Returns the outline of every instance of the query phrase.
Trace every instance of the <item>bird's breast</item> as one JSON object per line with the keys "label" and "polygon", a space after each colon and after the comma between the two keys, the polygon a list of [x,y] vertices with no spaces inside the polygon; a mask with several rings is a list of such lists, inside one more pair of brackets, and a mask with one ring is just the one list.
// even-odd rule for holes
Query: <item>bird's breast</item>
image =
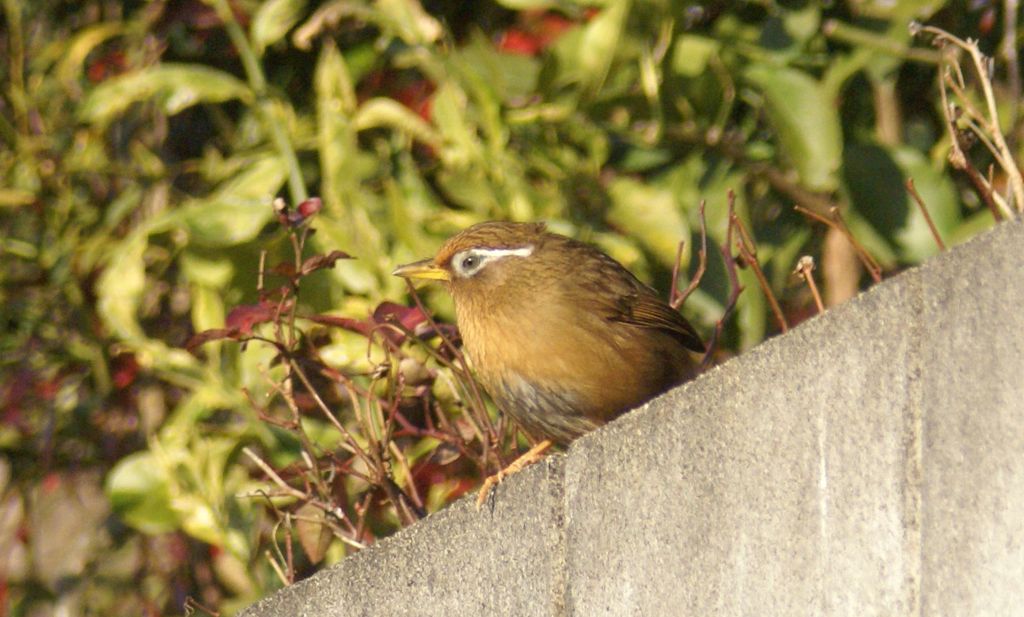
{"label": "bird's breast", "polygon": [[599,422],[586,415],[573,391],[565,388],[554,388],[530,381],[522,376],[512,373],[506,373],[503,377],[491,383],[485,383],[485,387],[500,408],[514,419],[522,429],[535,438],[546,438],[561,444],[566,444],[581,435],[599,426]]}
{"label": "bird's breast", "polygon": [[502,411],[509,414],[531,435],[565,443],[645,401],[678,382],[674,360],[663,348],[669,337],[651,335],[653,331],[623,324],[614,324],[585,312],[549,306],[538,306],[515,311],[495,306],[487,313],[459,311],[458,318],[465,347],[479,380]]}

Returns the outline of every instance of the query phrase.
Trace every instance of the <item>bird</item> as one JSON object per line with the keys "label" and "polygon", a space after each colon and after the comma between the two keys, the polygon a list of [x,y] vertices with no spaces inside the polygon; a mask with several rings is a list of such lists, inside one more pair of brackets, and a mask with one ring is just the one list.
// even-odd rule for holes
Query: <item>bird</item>
{"label": "bird", "polygon": [[589,244],[548,231],[545,224],[492,221],[475,224],[446,240],[434,257],[400,266],[392,273],[399,277],[441,282],[453,299],[457,325],[474,374],[500,411],[509,415],[535,446],[517,461],[485,482],[477,504],[500,478],[538,459],[551,445],[565,445],[674,386],[693,378],[699,371],[699,356],[706,348],[692,325],[676,310],[610,256]]}

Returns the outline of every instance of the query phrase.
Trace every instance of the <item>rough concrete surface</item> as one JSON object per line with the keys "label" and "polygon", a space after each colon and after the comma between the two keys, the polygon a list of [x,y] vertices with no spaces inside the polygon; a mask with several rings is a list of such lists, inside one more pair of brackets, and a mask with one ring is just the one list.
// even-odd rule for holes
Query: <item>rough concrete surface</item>
{"label": "rough concrete surface", "polygon": [[615,438],[600,433],[580,441],[568,462],[566,476],[568,570],[572,615],[753,615],[890,614],[905,601],[903,558],[903,421],[908,386],[903,372],[890,367],[907,362],[908,334],[903,331],[900,287],[884,290],[893,303],[880,301],[880,292],[866,294],[857,304],[837,308],[828,319],[818,319],[723,366],[707,378],[686,386],[617,424]]}
{"label": "rough concrete surface", "polygon": [[279,615],[643,615],[1024,615],[1024,224],[1008,223],[889,281],[722,366],[575,443],[564,458],[557,456],[501,484],[489,509],[478,512],[465,500],[307,580],[277,593],[242,612],[248,617]]}
{"label": "rough concrete surface", "polygon": [[564,563],[562,559],[561,457],[553,457],[524,470],[522,482],[510,482],[503,487],[502,498],[477,512],[471,499],[466,499],[306,580],[282,590],[241,612],[249,617],[286,616],[304,617],[456,615],[555,615],[564,585]]}
{"label": "rough concrete surface", "polygon": [[968,250],[955,252],[920,269],[923,296],[919,345],[922,442],[921,513],[922,567],[921,584],[923,615],[1024,615],[1024,250],[1024,225],[1014,224],[1004,226],[972,243]]}

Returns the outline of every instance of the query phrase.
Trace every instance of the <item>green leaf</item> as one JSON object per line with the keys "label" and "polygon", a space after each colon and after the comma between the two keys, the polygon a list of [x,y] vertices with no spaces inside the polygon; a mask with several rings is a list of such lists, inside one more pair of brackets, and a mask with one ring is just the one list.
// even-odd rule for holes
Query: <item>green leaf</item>
{"label": "green leaf", "polygon": [[333,115],[341,114],[345,117],[351,116],[357,106],[357,100],[354,83],[345,58],[334,44],[329,41],[324,43],[314,74],[314,86],[317,97],[318,113],[323,120],[330,120]]}
{"label": "green leaf", "polygon": [[739,346],[741,350],[746,350],[762,342],[766,333],[768,314],[768,302],[753,270],[749,268],[745,268],[738,271],[739,284],[744,288],[737,301],[735,308],[740,339]]}
{"label": "green leaf", "polygon": [[683,34],[676,39],[671,64],[672,71],[684,77],[698,77],[704,74],[707,69],[710,59],[719,52],[721,43],[709,37],[690,34]]}
{"label": "green leaf", "polygon": [[111,250],[106,259],[106,264],[98,280],[96,288],[98,298],[97,311],[107,328],[122,340],[138,340],[145,337],[137,318],[137,312],[146,283],[145,268],[143,256],[147,243],[145,233],[135,233],[118,244]]}
{"label": "green leaf", "polygon": [[154,102],[167,114],[173,115],[191,106],[202,103],[218,103],[234,99],[240,99],[247,102],[252,99],[251,92],[243,82],[224,72],[203,66],[195,65],[165,63],[114,78],[101,84],[87,96],[78,113],[83,121],[106,125],[135,103]]}
{"label": "green leaf", "polygon": [[514,11],[532,10],[539,9],[547,9],[560,6],[564,3],[559,0],[497,0],[497,4]]}
{"label": "green leaf", "polygon": [[821,16],[821,6],[816,3],[807,3],[801,8],[795,8],[782,11],[781,20],[787,34],[802,46],[815,36],[820,36]]}
{"label": "green leaf", "polygon": [[579,58],[582,71],[582,86],[584,91],[592,95],[600,89],[608,74],[632,3],[628,0],[610,0],[609,5],[604,8],[601,13],[586,25],[583,32]]}
{"label": "green leaf", "polygon": [[440,137],[433,127],[418,115],[393,99],[382,97],[378,97],[367,101],[360,107],[353,119],[353,123],[356,129],[360,131],[380,127],[388,127],[396,129],[407,134],[411,137],[432,146],[437,147],[441,145]]}
{"label": "green leaf", "polygon": [[768,117],[774,128],[783,154],[796,169],[804,186],[815,191],[831,191],[838,187],[838,173],[842,160],[842,134],[836,106],[816,80],[797,69],[756,64],[745,71],[746,78],[761,90],[765,98]]}
{"label": "green leaf", "polygon": [[251,38],[256,52],[261,55],[268,46],[272,45],[285,36],[300,19],[306,6],[306,0],[266,0],[258,9],[253,16],[250,28]]}
{"label": "green leaf", "polygon": [[[510,101],[530,97],[536,93],[537,81],[540,70],[540,63],[538,59],[527,55],[518,55],[499,52],[491,40],[481,33],[476,33],[471,37],[470,41],[459,48],[451,57],[452,64],[457,71],[466,77],[466,84],[479,100],[486,97],[497,101],[488,100],[487,103],[497,105],[499,101]],[[487,89],[486,94],[480,93],[481,89]]]}
{"label": "green leaf", "polygon": [[180,520],[171,504],[169,480],[165,469],[151,451],[143,451],[128,456],[117,463],[107,477],[105,489],[114,510],[127,524],[145,533],[152,534],[164,533],[177,529]]}
{"label": "green leaf", "polygon": [[654,254],[663,266],[671,267],[675,261],[679,242],[690,238],[689,226],[683,216],[673,193],[669,187],[645,184],[628,177],[620,177],[612,181],[608,189],[613,203],[608,218],[611,223],[631,236],[636,238],[650,251]]}
{"label": "green leaf", "polygon": [[232,262],[225,258],[214,258],[188,251],[181,256],[181,267],[184,278],[191,284],[192,304],[191,309],[192,323],[195,331],[224,327],[226,312],[223,290],[230,284],[234,269]]}
{"label": "green leaf", "polygon": [[905,186],[906,180],[912,177],[933,221],[944,239],[950,238],[960,221],[960,210],[955,187],[948,176],[935,169],[923,153],[908,147],[886,147],[874,144],[855,144],[847,149],[843,176],[854,208],[877,232],[882,233],[891,244],[899,247],[899,256],[904,262],[915,263],[937,253],[939,249],[931,233],[920,207],[912,200]]}
{"label": "green leaf", "polygon": [[199,496],[186,494],[174,499],[174,507],[180,513],[182,529],[190,535],[214,546],[224,546],[226,539],[225,529],[218,519],[216,512]]}
{"label": "green leaf", "polygon": [[455,169],[464,169],[482,156],[480,143],[475,129],[467,117],[467,96],[455,83],[444,83],[435,94],[432,115],[434,122],[444,141],[445,146],[441,153],[447,167]]}
{"label": "green leaf", "polygon": [[0,188],[0,208],[7,207],[19,207],[33,203],[36,199],[36,194],[29,191],[13,188]]}
{"label": "green leaf", "polygon": [[66,49],[57,65],[56,73],[59,79],[65,83],[73,82],[81,77],[83,66],[88,55],[96,48],[109,39],[119,35],[125,30],[125,25],[119,22],[102,23],[84,28],[74,34],[68,43]]}
{"label": "green leaf", "polygon": [[435,41],[442,35],[443,29],[440,23],[434,18],[424,11],[420,3],[409,0],[375,0],[375,12],[382,23],[390,28],[397,36],[410,45],[418,45],[431,43]]}
{"label": "green leaf", "polygon": [[182,210],[181,219],[188,228],[191,240],[203,246],[214,247],[229,246],[252,240],[270,220],[273,214],[271,205],[274,197],[283,185],[287,174],[287,167],[284,161],[276,156],[265,156],[255,160],[245,170],[226,182],[207,198],[193,201]]}

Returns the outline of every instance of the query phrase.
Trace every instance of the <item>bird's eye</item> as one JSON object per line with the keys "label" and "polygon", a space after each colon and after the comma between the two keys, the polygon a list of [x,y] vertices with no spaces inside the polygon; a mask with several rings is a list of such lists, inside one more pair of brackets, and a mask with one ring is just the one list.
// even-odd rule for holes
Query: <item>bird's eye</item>
{"label": "bird's eye", "polygon": [[479,250],[473,249],[460,252],[454,255],[451,261],[452,268],[457,275],[463,278],[468,278],[474,276],[484,265],[489,256],[481,254]]}

